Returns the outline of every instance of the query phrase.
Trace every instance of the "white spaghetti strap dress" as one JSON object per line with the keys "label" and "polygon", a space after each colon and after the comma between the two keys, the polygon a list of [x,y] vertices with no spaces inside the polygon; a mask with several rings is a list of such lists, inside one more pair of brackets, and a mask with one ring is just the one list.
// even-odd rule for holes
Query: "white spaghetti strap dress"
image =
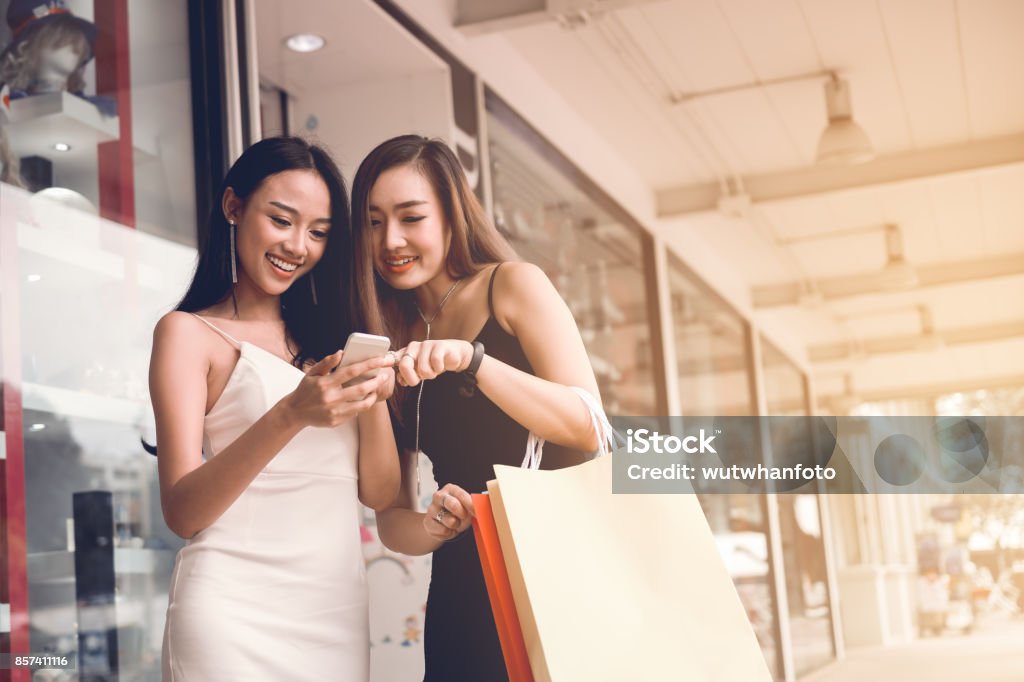
{"label": "white spaghetti strap dress", "polygon": [[[243,682],[367,681],[369,674],[368,596],[358,525],[357,471],[358,433],[356,420],[335,428],[305,428],[276,456],[217,521],[191,538],[177,556],[171,582],[163,647],[163,682]],[[302,371],[260,347],[239,341],[197,316],[240,350],[240,357],[220,398],[204,419],[204,448],[208,459],[234,441],[302,380]]]}

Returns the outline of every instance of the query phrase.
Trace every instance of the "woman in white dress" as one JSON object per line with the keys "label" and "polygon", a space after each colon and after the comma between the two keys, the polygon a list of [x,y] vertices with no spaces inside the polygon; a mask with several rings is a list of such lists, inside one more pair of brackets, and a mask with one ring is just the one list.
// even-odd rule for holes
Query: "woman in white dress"
{"label": "woman in white dress", "polygon": [[[165,682],[367,680],[369,662],[367,594],[359,531],[359,502],[378,510],[391,504],[401,476],[386,401],[395,386],[390,357],[338,368],[347,334],[364,326],[349,274],[351,234],[345,186],[336,165],[324,151],[297,138],[271,138],[253,145],[230,169],[221,192],[222,202],[212,212],[193,282],[181,303],[156,325],[150,371],[150,388],[156,418],[162,508],[168,528],[189,541],[179,553],[172,578],[164,639],[163,674]],[[375,368],[378,376],[345,389],[342,384]]]}

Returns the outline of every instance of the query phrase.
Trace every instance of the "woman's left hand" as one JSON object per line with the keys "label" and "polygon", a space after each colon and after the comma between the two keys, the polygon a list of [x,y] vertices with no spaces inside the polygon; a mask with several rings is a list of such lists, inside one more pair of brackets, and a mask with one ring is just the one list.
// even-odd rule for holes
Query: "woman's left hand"
{"label": "woman's left hand", "polygon": [[435,492],[427,508],[423,518],[423,527],[427,534],[436,540],[445,541],[451,540],[470,527],[475,516],[475,512],[471,496],[466,490],[456,485],[449,483]]}
{"label": "woman's left hand", "polygon": [[466,369],[472,360],[474,349],[470,342],[457,339],[441,339],[421,342],[412,342],[406,347],[397,352],[398,358],[396,367],[398,383],[405,386],[415,386],[424,380],[433,379],[445,372],[460,372]]}

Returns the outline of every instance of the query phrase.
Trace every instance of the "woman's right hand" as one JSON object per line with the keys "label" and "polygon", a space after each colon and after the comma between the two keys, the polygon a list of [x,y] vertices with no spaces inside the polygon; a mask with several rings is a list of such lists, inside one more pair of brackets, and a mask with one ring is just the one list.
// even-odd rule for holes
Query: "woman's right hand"
{"label": "woman's right hand", "polygon": [[[339,367],[344,352],[338,351],[322,360],[308,370],[305,376],[294,391],[286,396],[280,403],[290,421],[301,426],[334,427],[344,423],[373,406],[378,400],[378,393],[394,380],[391,357],[374,358],[343,367]],[[379,369],[378,376],[346,388],[342,384],[374,369]]]}

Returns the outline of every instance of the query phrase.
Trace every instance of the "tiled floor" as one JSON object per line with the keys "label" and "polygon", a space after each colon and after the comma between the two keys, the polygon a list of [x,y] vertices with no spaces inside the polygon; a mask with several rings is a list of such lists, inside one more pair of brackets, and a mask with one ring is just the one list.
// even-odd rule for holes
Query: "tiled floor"
{"label": "tiled floor", "polygon": [[969,635],[953,632],[947,633],[940,637],[931,637],[895,647],[849,650],[845,659],[801,678],[802,682],[1024,682],[1024,618],[1018,617],[1014,619],[992,617],[979,621],[977,629]]}

